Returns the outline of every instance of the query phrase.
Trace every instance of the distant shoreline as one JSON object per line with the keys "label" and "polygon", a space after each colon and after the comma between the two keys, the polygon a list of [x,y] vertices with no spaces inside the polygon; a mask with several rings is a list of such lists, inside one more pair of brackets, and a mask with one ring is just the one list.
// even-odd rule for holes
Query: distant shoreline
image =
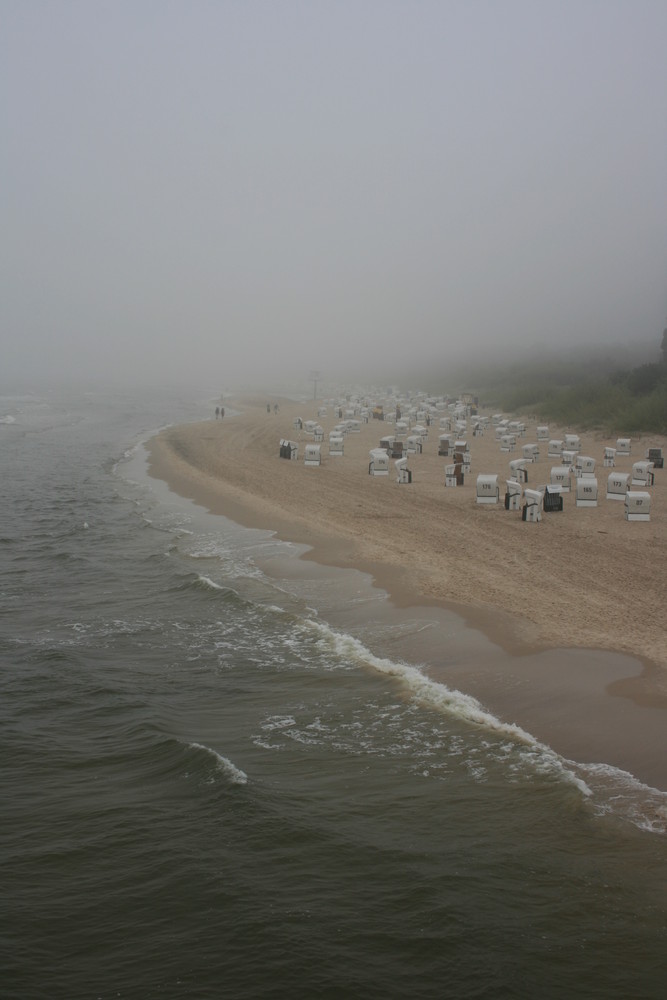
{"label": "distant shoreline", "polygon": [[[432,426],[422,454],[410,458],[413,484],[397,485],[394,467],[384,479],[368,476],[368,452],[391,427],[376,420],[362,426],[361,433],[346,436],[344,457],[329,457],[325,436],[323,465],[315,469],[278,458],[279,438],[296,438],[293,418],[316,419],[317,403],[297,404],[281,399],[278,413],[267,413],[265,400],[245,398],[229,402],[241,411],[239,416],[167,429],[148,443],[150,475],[165,481],[173,491],[246,526],[273,530],[283,539],[310,546],[305,557],[326,565],[357,568],[371,574],[398,608],[434,605],[453,610],[510,654],[519,657],[542,650],[571,647],[626,654],[644,666],[608,683],[608,692],[650,712],[667,711],[667,639],[663,607],[667,584],[667,569],[656,553],[667,550],[667,504],[661,479],[654,488],[650,523],[626,523],[621,503],[605,500],[606,475],[601,459],[606,440],[582,434],[582,452],[598,457],[599,507],[575,510],[573,494],[566,497],[564,512],[545,515],[539,524],[523,523],[518,512],[475,504],[476,474],[497,473],[504,492],[508,455],[500,453],[492,431],[470,441],[473,467],[463,487],[444,488],[444,458],[437,455],[438,428]],[[530,484],[544,481],[553,463],[545,454],[530,471]],[[332,414],[321,421],[326,433],[335,422]],[[525,441],[535,440],[534,429],[529,428]],[[301,455],[307,438],[301,435]]]}

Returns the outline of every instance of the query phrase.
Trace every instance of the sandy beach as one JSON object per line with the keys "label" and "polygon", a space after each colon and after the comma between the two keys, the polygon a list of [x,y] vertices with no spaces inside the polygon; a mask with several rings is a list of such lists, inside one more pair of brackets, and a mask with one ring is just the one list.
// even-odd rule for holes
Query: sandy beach
{"label": "sandy beach", "polygon": [[[369,573],[397,607],[430,606],[453,610],[515,659],[515,675],[530,687],[550,691],[551,711],[539,713],[544,726],[558,724],[553,700],[564,687],[571,704],[580,701],[590,715],[590,677],[582,677],[579,665],[568,667],[568,650],[594,650],[631,656],[640,669],[615,671],[603,688],[610,713],[607,729],[611,740],[618,725],[632,729],[628,744],[641,742],[643,725],[651,756],[662,756],[667,720],[667,637],[664,608],[667,597],[667,508],[665,470],[656,469],[649,522],[626,522],[623,502],[606,500],[608,468],[603,468],[603,448],[616,440],[581,432],[581,453],[597,459],[598,507],[576,508],[574,493],[566,494],[562,512],[545,513],[539,523],[522,522],[520,511],[505,511],[503,501],[510,460],[521,456],[521,444],[536,442],[536,422],[526,421],[527,430],[514,453],[501,453],[492,427],[479,437],[468,436],[472,464],[463,486],[445,488],[444,465],[452,460],[438,455],[439,428],[433,423],[421,454],[408,458],[414,481],[398,485],[392,461],[388,478],[368,476],[368,453],[393,426],[373,419],[345,438],[343,457],[328,456],[328,433],[339,419],[330,405],[326,417],[317,417],[319,402],[296,403],[270,398],[280,409],[268,413],[266,396],[230,401],[239,414],[165,430],[149,443],[149,471],[177,493],[246,526],[272,529],[282,539],[310,546],[306,557],[324,565],[357,568]],[[325,431],[321,467],[304,466],[304,447],[312,438],[294,427],[294,419],[317,420]],[[632,455],[617,457],[615,471],[628,473],[649,447],[667,448],[666,439],[650,436],[632,440]],[[475,503],[477,474],[498,474],[501,502],[496,506]],[[528,487],[548,482],[551,466],[561,464],[541,444],[539,461],[528,467]],[[541,651],[551,665],[546,672],[521,668],[521,658]],[[279,458],[280,438],[299,441],[299,461]],[[469,691],[482,699],[498,680],[478,676]],[[550,426],[550,438],[562,438],[577,428]],[[540,698],[527,697],[523,718],[529,718]],[[606,657],[591,657],[592,673]],[[614,714],[624,704],[625,716]]]}

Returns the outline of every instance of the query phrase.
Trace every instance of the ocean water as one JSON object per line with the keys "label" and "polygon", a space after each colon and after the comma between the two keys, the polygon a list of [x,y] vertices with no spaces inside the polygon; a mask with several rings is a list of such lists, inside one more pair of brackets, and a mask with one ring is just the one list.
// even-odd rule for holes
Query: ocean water
{"label": "ocean water", "polygon": [[147,477],[143,442],[162,425],[210,416],[212,395],[167,388],[147,393],[68,389],[5,391],[0,395],[1,522],[0,533],[2,971],[0,997],[6,998],[262,998],[266,997],[655,998],[664,996],[667,967],[667,796],[610,767],[568,761],[521,729],[504,723],[473,699],[432,681],[418,665],[392,655],[398,633],[422,627],[417,619],[387,626],[384,598],[359,575],[304,566],[295,547],[211,515]]}

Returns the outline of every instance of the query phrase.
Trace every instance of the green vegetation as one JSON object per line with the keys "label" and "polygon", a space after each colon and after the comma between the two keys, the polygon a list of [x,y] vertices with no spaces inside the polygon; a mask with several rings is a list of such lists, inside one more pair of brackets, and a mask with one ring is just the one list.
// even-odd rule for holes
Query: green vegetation
{"label": "green vegetation", "polygon": [[633,368],[621,368],[618,361],[603,357],[576,358],[566,362],[552,359],[513,364],[466,374],[466,385],[458,388],[474,392],[485,406],[513,414],[530,416],[539,420],[612,434],[667,433],[667,330],[658,362],[642,364]]}
{"label": "green vegetation", "polygon": [[521,378],[519,385],[502,389],[497,395],[498,406],[504,411],[518,414],[529,413],[540,419],[561,424],[569,424],[585,429],[599,429],[609,433],[654,433],[667,434],[667,366],[663,364],[646,364],[638,368],[601,377],[586,376],[566,385],[559,385],[540,379]]}

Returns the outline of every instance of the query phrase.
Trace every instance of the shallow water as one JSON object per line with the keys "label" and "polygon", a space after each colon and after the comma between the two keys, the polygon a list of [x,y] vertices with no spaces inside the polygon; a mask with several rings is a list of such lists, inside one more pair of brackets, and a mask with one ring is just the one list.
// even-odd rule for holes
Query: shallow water
{"label": "shallow water", "polygon": [[[147,477],[141,441],[162,424],[200,418],[212,410],[206,396],[169,391],[147,395],[54,391],[0,396],[0,445],[4,522],[0,535],[3,805],[3,997],[195,997],[360,996],[471,997],[662,997],[667,938],[665,797],[609,766],[564,759],[542,741],[417,669],[408,655],[432,646],[433,617],[412,609],[397,617],[364,575],[322,570],[294,559],[299,549],[208,514]],[[448,634],[446,668],[454,672],[488,653],[489,641],[444,611],[436,626]]]}

